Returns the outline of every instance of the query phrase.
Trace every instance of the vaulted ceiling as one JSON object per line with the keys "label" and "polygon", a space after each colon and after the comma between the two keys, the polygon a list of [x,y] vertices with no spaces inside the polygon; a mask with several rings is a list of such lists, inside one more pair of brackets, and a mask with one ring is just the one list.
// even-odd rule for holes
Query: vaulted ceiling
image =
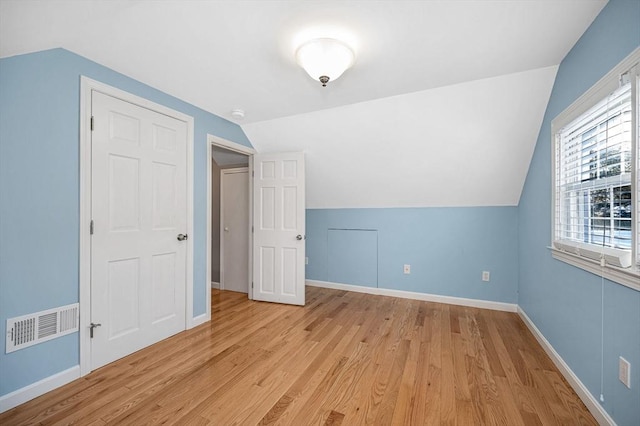
{"label": "vaulted ceiling", "polygon": [[[0,57],[6,57],[60,46],[239,124],[259,152],[305,150],[307,162],[307,207],[373,207],[517,205],[559,63],[605,5],[607,0],[419,1],[243,1],[1,0],[0,5]],[[343,37],[357,52],[354,66],[324,89],[295,64],[294,50],[305,37]],[[236,107],[247,111],[244,120],[235,120],[230,114]]]}

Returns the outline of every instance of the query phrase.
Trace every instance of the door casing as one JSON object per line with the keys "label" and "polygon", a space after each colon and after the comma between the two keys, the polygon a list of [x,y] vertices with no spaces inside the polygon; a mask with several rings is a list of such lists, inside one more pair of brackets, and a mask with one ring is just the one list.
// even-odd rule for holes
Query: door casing
{"label": "door casing", "polygon": [[[92,91],[97,91],[122,100],[186,122],[187,128],[187,220],[186,231],[188,235],[193,236],[193,158],[194,119],[190,116],[113,87],[85,77],[81,76],[79,155],[80,180],[79,263],[80,336],[80,375],[83,376],[91,372],[91,344],[89,332],[91,317],[91,243],[90,231],[91,211],[91,121]],[[185,321],[187,330],[210,319],[210,291],[207,291],[208,300],[206,313],[193,319],[193,238],[188,238],[186,251],[186,298]]]}

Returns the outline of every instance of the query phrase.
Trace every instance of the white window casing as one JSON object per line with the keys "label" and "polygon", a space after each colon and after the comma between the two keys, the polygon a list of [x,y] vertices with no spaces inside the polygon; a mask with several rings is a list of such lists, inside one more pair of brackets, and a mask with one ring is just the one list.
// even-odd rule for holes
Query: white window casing
{"label": "white window casing", "polygon": [[638,48],[552,121],[552,221],[551,252],[555,258],[640,291],[640,95],[640,48]]}

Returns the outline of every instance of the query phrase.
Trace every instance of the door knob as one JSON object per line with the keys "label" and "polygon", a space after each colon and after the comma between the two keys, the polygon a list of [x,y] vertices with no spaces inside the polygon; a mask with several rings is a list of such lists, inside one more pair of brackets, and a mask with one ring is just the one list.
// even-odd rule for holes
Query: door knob
{"label": "door knob", "polygon": [[302,235],[298,234],[296,237],[297,240],[299,241],[303,239]]}
{"label": "door knob", "polygon": [[94,328],[99,327],[102,325],[99,323],[95,323],[91,322],[90,325],[90,338],[93,338],[94,336]]}
{"label": "door knob", "polygon": [[183,241],[188,239],[188,235],[186,234],[178,234],[177,239],[179,241]]}

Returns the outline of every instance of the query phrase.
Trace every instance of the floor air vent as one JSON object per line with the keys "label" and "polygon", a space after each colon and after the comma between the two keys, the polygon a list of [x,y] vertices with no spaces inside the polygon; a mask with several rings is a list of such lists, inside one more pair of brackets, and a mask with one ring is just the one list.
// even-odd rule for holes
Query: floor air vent
{"label": "floor air vent", "polygon": [[7,319],[6,353],[8,353],[46,341],[68,334],[75,332],[79,329],[79,303],[64,306],[23,316]]}

